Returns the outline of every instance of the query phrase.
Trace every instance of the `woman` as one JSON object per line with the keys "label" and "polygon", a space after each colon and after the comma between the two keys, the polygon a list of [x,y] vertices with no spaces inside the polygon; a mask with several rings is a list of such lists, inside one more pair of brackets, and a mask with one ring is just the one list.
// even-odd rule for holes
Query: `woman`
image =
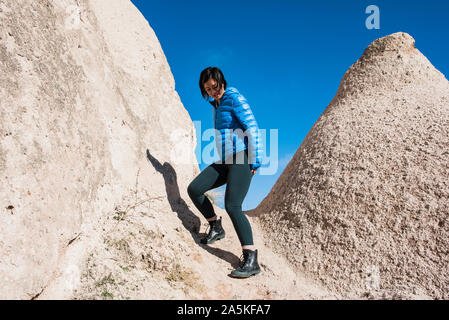
{"label": "woman", "polygon": [[213,119],[216,135],[217,151],[221,159],[203,170],[188,186],[188,194],[197,208],[209,222],[210,226],[209,232],[205,238],[201,239],[202,244],[210,244],[225,237],[225,232],[220,219],[216,216],[211,201],[203,194],[209,190],[227,184],[225,196],[225,208],[230,217],[242,247],[243,259],[239,267],[231,272],[232,277],[244,278],[261,273],[257,258],[257,250],[254,246],[251,225],[242,210],[242,204],[249,188],[252,177],[261,165],[262,144],[260,140],[258,127],[253,114],[245,98],[234,87],[227,88],[227,83],[220,68],[210,67],[201,72],[199,83],[202,96],[210,102],[214,108],[213,113]]}

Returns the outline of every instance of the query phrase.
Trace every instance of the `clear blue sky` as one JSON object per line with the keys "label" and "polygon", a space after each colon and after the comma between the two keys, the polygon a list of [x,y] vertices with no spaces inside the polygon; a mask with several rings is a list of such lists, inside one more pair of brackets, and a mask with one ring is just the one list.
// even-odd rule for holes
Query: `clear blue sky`
{"label": "clear blue sky", "polygon": [[[348,1],[252,0],[229,0],[225,1],[207,0],[131,0],[146,18],[157,36],[170,66],[176,84],[175,88],[193,121],[201,121],[201,131],[212,127],[212,106],[202,98],[198,85],[200,72],[208,66],[217,66],[222,70],[229,86],[235,86],[247,99],[261,129],[278,129],[279,168],[276,174],[267,176],[255,175],[243,206],[244,211],[256,207],[269,192],[288,162],[299,147],[308,132],[335,95],[344,73],[360,57],[367,46],[377,38],[400,31],[409,33],[416,41],[416,46],[448,79],[449,71],[449,1],[443,0],[411,1],[396,0],[380,1]],[[369,16],[364,10],[370,5],[376,5],[380,10],[380,29],[368,30],[364,23]],[[197,159],[201,154],[201,148],[210,142],[204,141],[197,149]],[[200,170],[204,169],[208,164],[200,163]],[[201,132],[197,132],[197,140],[201,140]],[[215,191],[224,191],[224,187]]]}

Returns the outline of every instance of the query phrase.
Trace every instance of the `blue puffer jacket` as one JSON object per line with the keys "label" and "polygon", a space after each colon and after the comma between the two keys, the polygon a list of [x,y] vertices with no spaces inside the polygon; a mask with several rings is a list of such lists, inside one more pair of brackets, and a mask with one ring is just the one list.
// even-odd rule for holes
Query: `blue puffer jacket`
{"label": "blue puffer jacket", "polygon": [[[244,150],[249,150],[248,155],[251,170],[261,167],[262,153],[262,143],[258,126],[250,107],[245,97],[234,87],[227,87],[217,107],[216,102],[212,97],[209,97],[209,102],[213,107],[213,120],[216,131],[216,135],[215,139],[218,153],[221,159],[222,163],[226,163],[225,160],[230,156]],[[241,130],[239,135],[239,130],[233,131],[237,129]]]}

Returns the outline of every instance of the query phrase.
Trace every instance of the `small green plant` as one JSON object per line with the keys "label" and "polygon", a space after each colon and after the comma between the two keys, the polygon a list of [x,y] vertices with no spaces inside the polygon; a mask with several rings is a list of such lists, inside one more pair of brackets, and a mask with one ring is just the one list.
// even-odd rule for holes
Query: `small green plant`
{"label": "small green plant", "polygon": [[127,266],[120,266],[120,267],[123,271],[128,272],[130,271],[130,268]]}
{"label": "small green plant", "polygon": [[107,287],[108,283],[110,285],[115,285],[115,281],[112,277],[112,274],[109,274],[109,275],[102,278],[101,280],[96,282],[95,285],[97,287],[101,288],[102,292],[102,294],[101,295],[106,298],[113,298],[113,294],[108,291]]}
{"label": "small green plant", "polygon": [[126,211],[118,210],[115,211],[115,217],[114,215],[113,219],[120,221],[122,220],[126,213]]}
{"label": "small green plant", "polygon": [[180,264],[176,263],[175,265],[166,276],[166,280],[170,282],[182,281],[185,277],[185,275],[181,268]]}
{"label": "small green plant", "polygon": [[188,269],[189,268],[184,268],[178,263],[177,262],[167,275],[166,279],[169,283],[174,282],[181,282],[185,284],[187,288],[192,288],[196,287],[197,283],[198,283],[199,279],[192,270]]}
{"label": "small green plant", "polygon": [[100,281],[96,282],[96,285],[97,287],[106,285],[107,284],[115,284],[115,280],[112,278],[112,274],[108,274],[110,275],[103,277]]}

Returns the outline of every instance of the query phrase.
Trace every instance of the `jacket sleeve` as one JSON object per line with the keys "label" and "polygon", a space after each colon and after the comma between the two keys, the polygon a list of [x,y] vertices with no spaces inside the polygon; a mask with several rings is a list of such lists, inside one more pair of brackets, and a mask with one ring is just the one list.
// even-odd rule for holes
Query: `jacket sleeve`
{"label": "jacket sleeve", "polygon": [[249,151],[248,153],[250,165],[251,170],[257,169],[261,166],[262,154],[262,143],[258,126],[252,111],[246,99],[240,94],[236,94],[232,99],[233,105],[232,109],[235,116],[239,121],[248,138],[248,145]]}

